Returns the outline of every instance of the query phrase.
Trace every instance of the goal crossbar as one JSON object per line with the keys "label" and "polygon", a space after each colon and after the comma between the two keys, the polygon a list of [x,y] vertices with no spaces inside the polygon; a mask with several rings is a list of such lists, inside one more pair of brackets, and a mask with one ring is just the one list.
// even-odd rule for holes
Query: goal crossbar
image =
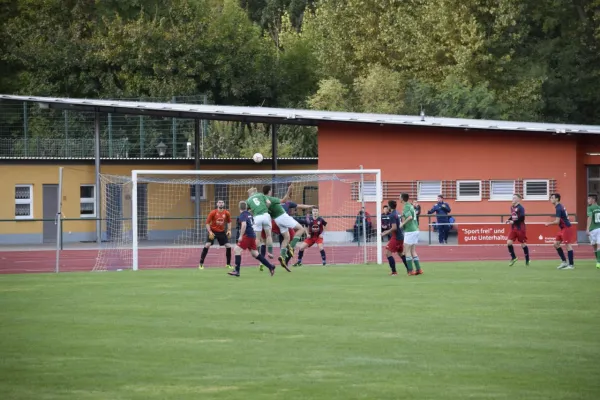
{"label": "goal crossbar", "polygon": [[139,236],[137,220],[138,220],[138,192],[137,188],[138,180],[148,175],[168,175],[172,176],[176,175],[217,176],[229,175],[234,176],[262,175],[267,176],[313,175],[356,174],[361,176],[361,193],[360,198],[364,205],[364,198],[362,179],[366,173],[375,176],[375,191],[377,238],[377,264],[382,264],[381,211],[381,205],[383,196],[383,192],[380,169],[334,169],[332,170],[133,170],[131,176],[132,185],[131,192],[132,232],[133,237],[132,244],[132,268],[134,271],[138,270],[139,264],[139,246],[138,242]]}

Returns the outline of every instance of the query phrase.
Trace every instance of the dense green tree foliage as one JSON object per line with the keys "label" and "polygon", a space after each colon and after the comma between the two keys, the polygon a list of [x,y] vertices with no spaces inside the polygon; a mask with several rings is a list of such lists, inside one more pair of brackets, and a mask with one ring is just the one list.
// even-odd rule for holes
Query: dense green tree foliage
{"label": "dense green tree foliage", "polygon": [[[600,0],[172,0],[0,0],[0,92],[58,96],[114,98],[165,98],[206,93],[211,103],[256,106],[271,106],[398,114],[418,114],[423,107],[427,115],[599,124],[600,118]],[[213,125],[212,134],[240,141],[267,154],[268,127],[245,126],[226,123]],[[315,128],[286,127],[281,129],[282,154],[303,156],[316,155]],[[242,153],[220,140],[210,152],[231,155]]]}

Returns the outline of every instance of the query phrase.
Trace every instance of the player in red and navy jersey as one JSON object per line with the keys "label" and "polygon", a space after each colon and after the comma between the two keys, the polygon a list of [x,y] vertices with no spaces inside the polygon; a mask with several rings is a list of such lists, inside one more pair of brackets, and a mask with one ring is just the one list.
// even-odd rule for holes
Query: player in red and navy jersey
{"label": "player in red and navy jersey", "polygon": [[302,266],[302,260],[305,248],[312,247],[315,243],[319,248],[322,260],[322,264],[326,266],[326,254],[324,248],[323,241],[324,231],[327,223],[323,218],[319,216],[319,211],[317,207],[312,208],[312,214],[306,216],[306,229],[308,238],[298,246],[298,257],[297,262],[292,266]]}
{"label": "player in red and navy jersey", "polygon": [[[555,239],[554,245],[561,260],[561,263],[557,269],[574,269],[574,252],[572,247],[572,243],[576,243],[576,232],[569,219],[567,211],[561,203],[561,194],[555,193],[550,196],[550,201],[555,207],[555,220],[552,222],[546,223],[546,226],[558,225],[560,230]],[[568,263],[561,245],[564,244],[568,252]]]}
{"label": "player in red and navy jersey", "polygon": [[275,267],[271,264],[257,251],[256,240],[256,234],[253,227],[254,223],[253,217],[248,210],[247,204],[244,200],[239,203],[240,215],[237,220],[238,241],[234,249],[235,257],[235,270],[228,273],[229,275],[238,277],[240,276],[241,256],[243,250],[249,250],[252,256],[258,260],[269,269],[272,277],[275,271]]}
{"label": "player in red and navy jersey", "polygon": [[513,266],[518,260],[515,254],[513,243],[517,240],[521,245],[524,252],[526,264],[528,266],[530,261],[529,250],[527,246],[527,240],[525,220],[525,208],[520,203],[522,197],[518,194],[514,194],[512,200],[511,211],[511,215],[507,222],[507,223],[511,225],[511,229],[508,236],[507,244],[511,260],[508,266]]}
{"label": "player in red and navy jersey", "polygon": [[381,236],[392,235],[386,246],[386,254],[391,270],[391,275],[397,275],[396,264],[393,254],[395,253],[402,257],[404,248],[404,235],[401,226],[400,217],[396,209],[398,203],[394,200],[389,200],[388,204],[390,211],[390,228],[384,231],[382,231]]}

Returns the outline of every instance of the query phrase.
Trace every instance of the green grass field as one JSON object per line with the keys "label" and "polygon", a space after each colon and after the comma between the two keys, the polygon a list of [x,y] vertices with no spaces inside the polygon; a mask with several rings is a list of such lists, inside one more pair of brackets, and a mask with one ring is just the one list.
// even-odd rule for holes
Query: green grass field
{"label": "green grass field", "polygon": [[245,269],[241,278],[228,277],[224,269],[20,275],[0,275],[0,399],[180,399],[433,399],[600,399],[600,272],[591,265],[571,271],[556,271],[556,262],[537,262],[529,269],[490,262],[425,264],[426,275],[389,277],[385,266],[308,267],[289,274],[281,270],[272,278],[256,269]]}

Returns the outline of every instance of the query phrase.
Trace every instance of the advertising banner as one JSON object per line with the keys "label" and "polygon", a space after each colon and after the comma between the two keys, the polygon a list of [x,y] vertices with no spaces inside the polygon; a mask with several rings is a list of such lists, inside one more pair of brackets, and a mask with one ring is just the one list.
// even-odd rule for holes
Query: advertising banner
{"label": "advertising banner", "polygon": [[[458,234],[458,245],[479,245],[502,244],[506,244],[507,239],[511,228],[510,224],[492,223],[457,224],[456,227]],[[559,231],[558,225],[554,225],[547,227],[542,223],[532,223],[527,225],[527,235],[528,243],[533,245],[538,244],[553,244],[556,236]],[[576,223],[572,222],[576,230]]]}

